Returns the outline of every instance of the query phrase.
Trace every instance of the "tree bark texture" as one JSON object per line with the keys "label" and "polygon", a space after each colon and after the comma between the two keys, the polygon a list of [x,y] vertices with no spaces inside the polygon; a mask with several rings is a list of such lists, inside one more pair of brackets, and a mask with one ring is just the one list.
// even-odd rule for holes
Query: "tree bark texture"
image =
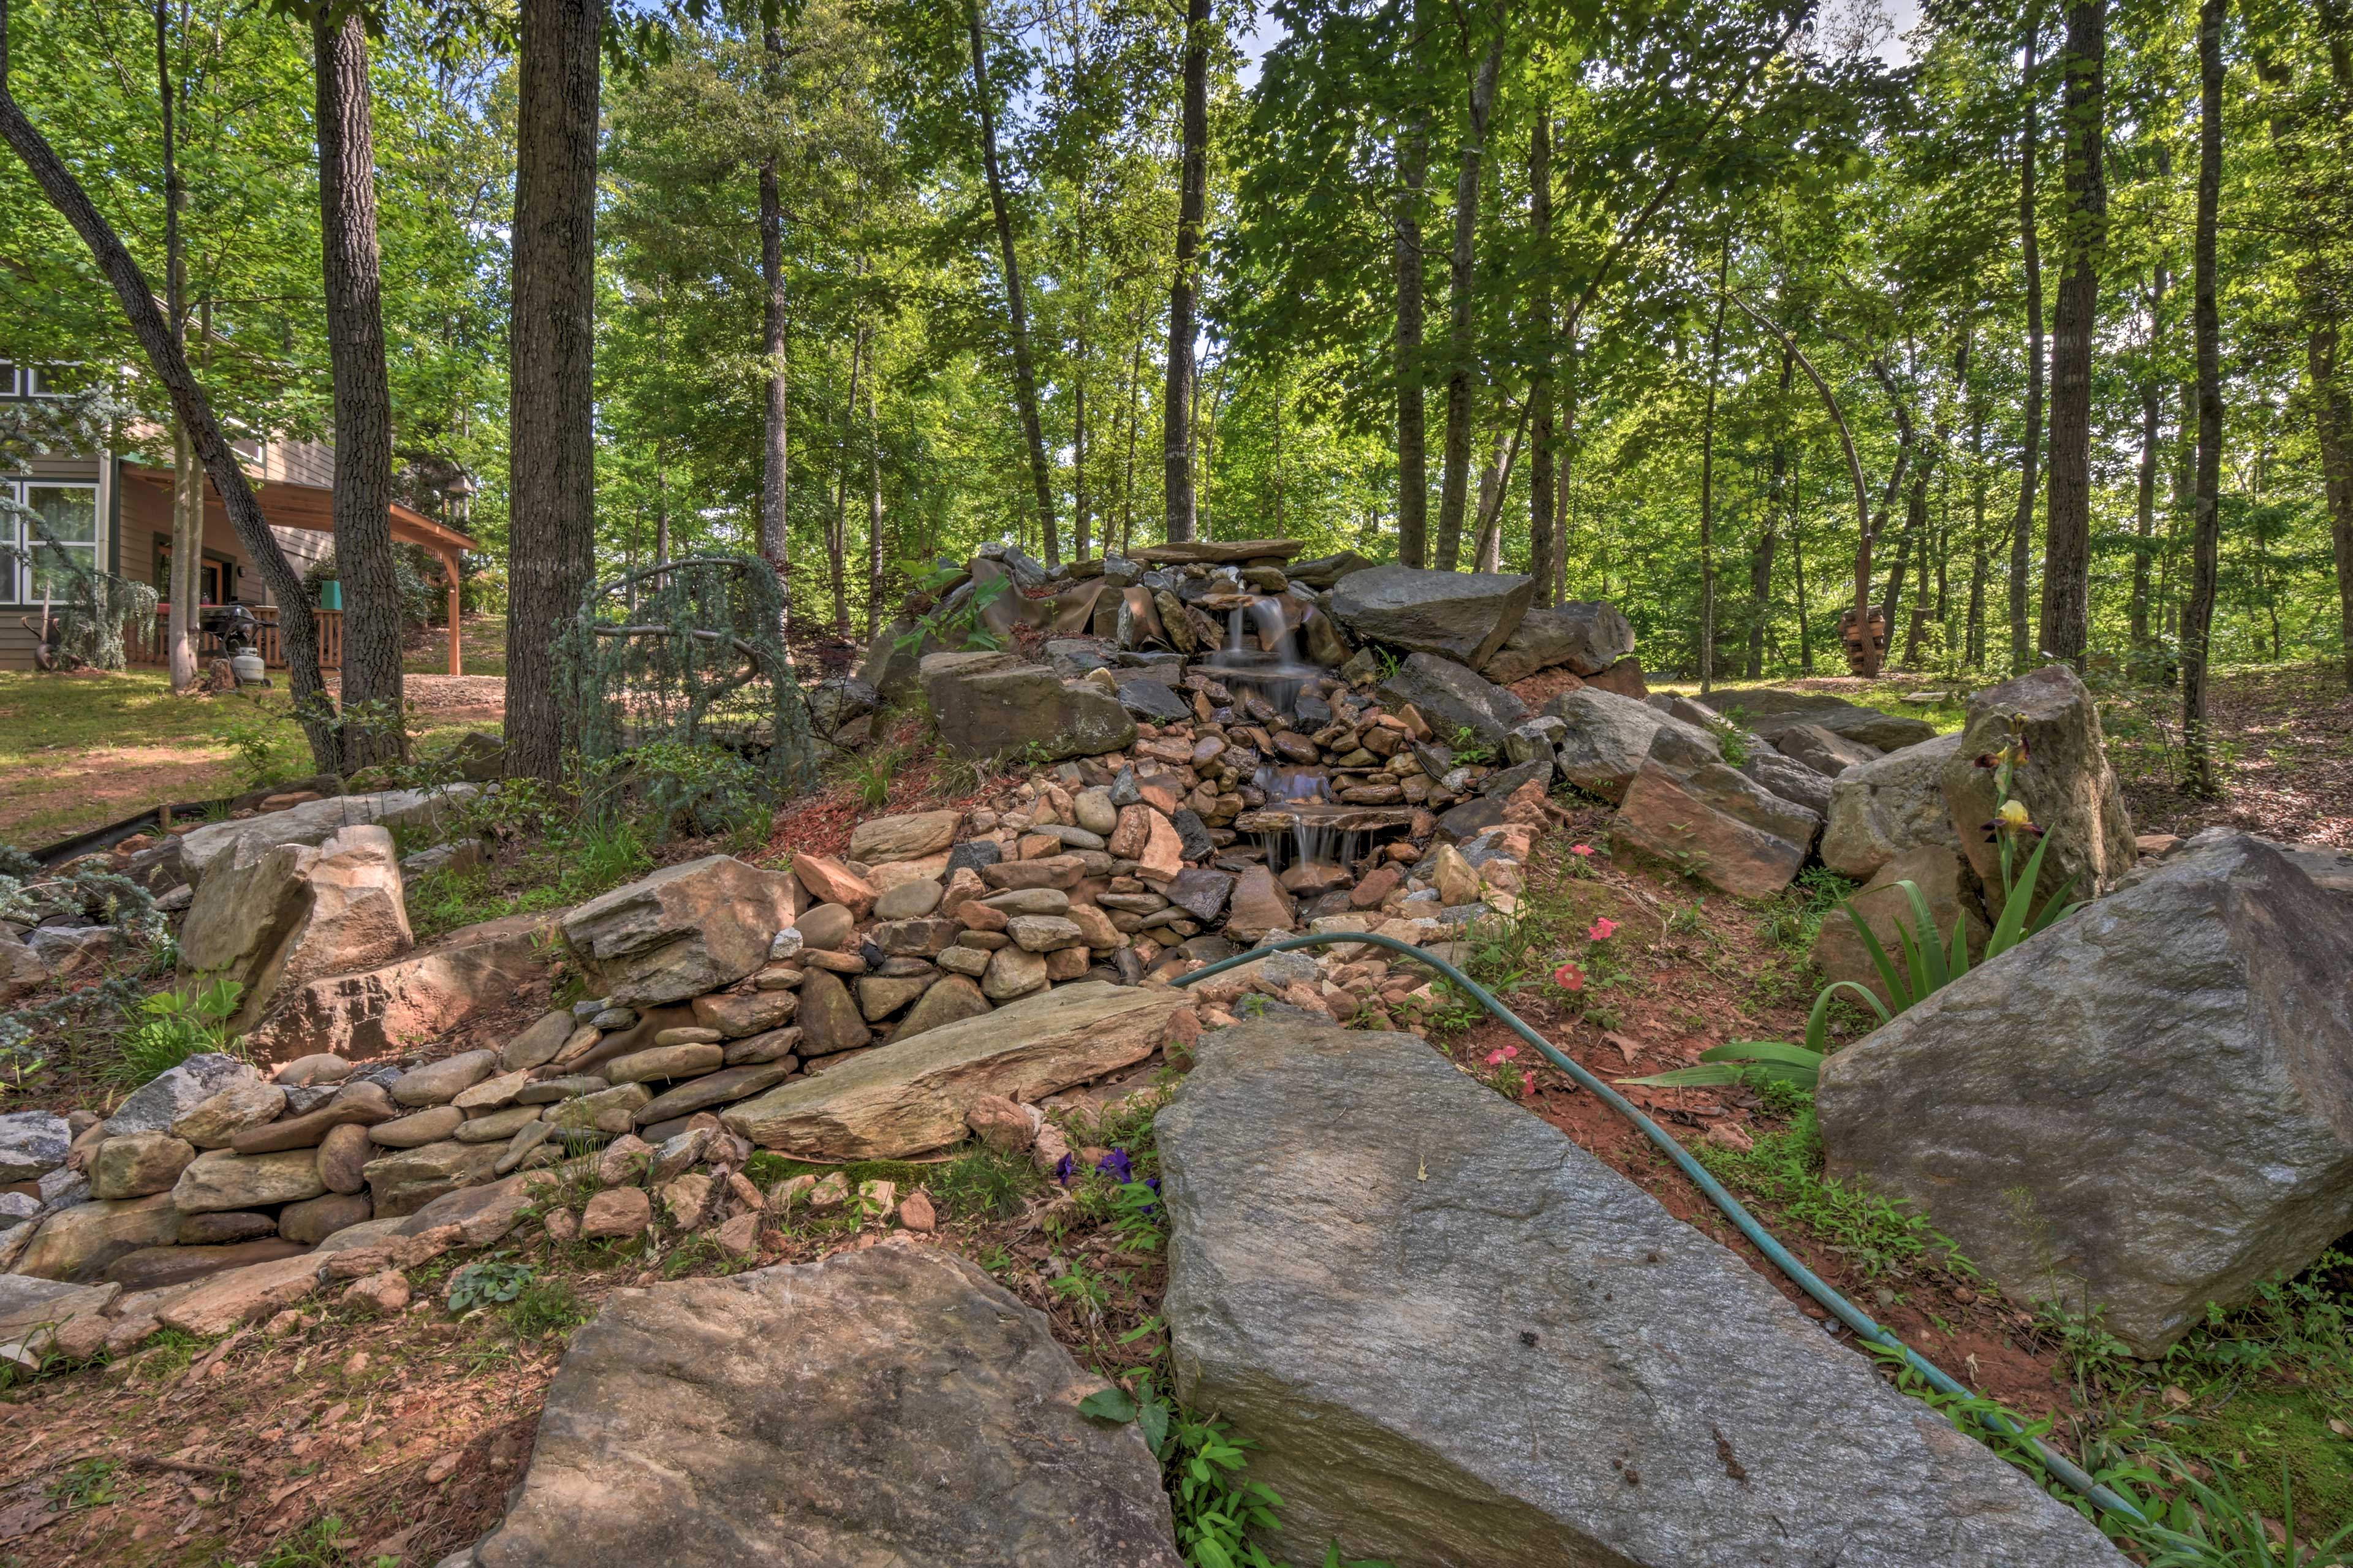
{"label": "tree bark texture", "polygon": [[1182,62],[1179,207],[1170,293],[1169,335],[1164,402],[1164,479],[1166,539],[1174,542],[1196,538],[1198,510],[1192,474],[1189,417],[1196,371],[1197,298],[1206,208],[1208,58],[1212,14],[1209,0],[1187,0]]}
{"label": "tree bark texture", "polygon": [[2209,730],[2210,639],[2218,584],[2221,453],[2224,422],[2219,374],[2219,314],[2217,303],[2217,240],[2222,153],[2224,72],[2221,38],[2229,0],[2200,0],[2199,42],[2200,70],[2200,156],[2194,238],[2193,323],[2197,394],[2197,443],[2195,461],[2191,585],[2182,622],[2180,673],[2187,784],[2210,795],[2218,784]]}
{"label": "tree bark texture", "polygon": [[2042,430],[2045,361],[2044,323],[2035,190],[2039,147],[2035,68],[2041,10],[2030,7],[2025,43],[2020,187],[2020,209],[2028,346],[2028,355],[2019,498],[2010,543],[2008,595],[2011,673],[2023,673],[2031,664],[2028,624],[2029,584]]}
{"label": "tree bark texture", "polygon": [[884,520],[881,482],[881,443],[876,389],[879,374],[871,368],[867,380],[868,524],[868,570],[865,635],[871,640],[876,634],[882,621],[881,605],[883,595],[885,572]]}
{"label": "tree bark texture", "polygon": [[[763,460],[759,552],[778,580],[783,620],[779,634],[789,648],[792,563],[789,526],[790,387],[786,331],[788,299],[783,262],[783,216],[776,160],[773,154],[763,160],[758,172],[759,230],[763,289],[762,351],[765,366]],[[781,33],[771,27],[763,33],[765,84],[773,100],[780,97],[784,49]]]}
{"label": "tree bark texture", "polygon": [[1771,446],[1767,503],[1752,554],[1750,580],[1750,617],[1744,672],[1746,679],[1759,679],[1763,668],[1765,636],[1771,611],[1771,574],[1788,480],[1788,449],[1783,438],[1788,397],[1795,364],[1786,345],[1782,353],[1775,402],[1775,434]]}
{"label": "tree bark texture", "polygon": [[[169,602],[164,647],[171,689],[176,695],[189,690],[195,681],[195,596],[183,585],[201,579],[193,558],[201,556],[202,480],[191,444],[174,422],[173,549],[164,596]],[[162,144],[166,267],[166,320],[174,341],[185,343],[187,317],[185,247],[180,219],[186,199],[176,165],[176,99],[170,68],[168,4],[156,0],[153,11]]]}
{"label": "tree bark texture", "polygon": [[2050,453],[2041,642],[2043,655],[2081,668],[2088,647],[2091,481],[2091,401],[2099,268],[2105,247],[2107,218],[2104,168],[2105,0],[2077,0],[2067,11],[2067,38],[2063,53],[2066,208],[2062,269],[2053,318]]}
{"label": "tree bark texture", "polygon": [[1398,140],[1399,192],[1394,226],[1398,325],[1395,337],[1398,480],[1399,562],[1421,569],[1428,562],[1428,494],[1426,405],[1423,374],[1425,270],[1421,216],[1428,162],[1427,117],[1418,109]]}
{"label": "tree bark texture", "polygon": [[1501,63],[1504,37],[1501,26],[1477,68],[1470,92],[1468,137],[1461,151],[1458,172],[1450,269],[1450,331],[1440,507],[1434,565],[1444,572],[1457,570],[1470,487],[1475,372],[1472,343],[1476,279],[1474,247],[1483,153]]}
{"label": "tree bark texture", "polygon": [[1029,454],[1044,558],[1049,564],[1058,563],[1060,556],[1052,498],[1052,476],[1044,444],[1024,292],[1016,250],[1012,220],[998,154],[993,98],[987,68],[986,45],[978,0],[966,0],[966,13],[985,176],[990,195],[1007,294],[1018,411]]}
{"label": "tree bark texture", "polygon": [[1713,689],[1716,605],[1714,536],[1714,479],[1715,416],[1720,380],[1725,295],[1732,236],[1728,222],[1720,247],[1716,295],[1708,345],[1708,379],[1703,426],[1700,540],[1701,567],[1701,598],[1698,665],[1703,695]]}
{"label": "tree bark texture", "polygon": [[577,613],[593,574],[594,505],[593,387],[594,239],[602,0],[523,0],[518,64],[517,180],[512,231],[510,435],[510,588],[506,731],[511,772],[552,780],[561,772],[570,723],[552,645],[560,626]]}
{"label": "tree bark texture", "polygon": [[[1540,268],[1533,291],[1531,322],[1535,362],[1530,388],[1530,537],[1529,573],[1535,582],[1535,603],[1547,606],[1554,602],[1555,515],[1553,345],[1556,320],[1548,270]],[[1552,212],[1549,104],[1540,105],[1531,127],[1528,167],[1531,242],[1537,255],[1549,254]]]}
{"label": "tree bark texture", "polygon": [[392,458],[391,408],[382,316],[371,89],[364,20],[353,11],[334,21],[324,7],[313,15],[312,32],[324,295],[332,370],[335,446],[332,509],[337,569],[345,591],[342,684],[343,766],[353,771],[406,752],[400,603],[390,522]]}

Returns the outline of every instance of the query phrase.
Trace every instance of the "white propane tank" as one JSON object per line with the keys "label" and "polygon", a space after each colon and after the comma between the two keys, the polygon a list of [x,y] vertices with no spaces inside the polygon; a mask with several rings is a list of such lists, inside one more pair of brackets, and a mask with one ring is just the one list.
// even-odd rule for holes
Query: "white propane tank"
{"label": "white propane tank", "polygon": [[239,685],[257,685],[265,683],[267,679],[266,668],[262,658],[257,650],[248,647],[238,650],[230,659],[233,673]]}

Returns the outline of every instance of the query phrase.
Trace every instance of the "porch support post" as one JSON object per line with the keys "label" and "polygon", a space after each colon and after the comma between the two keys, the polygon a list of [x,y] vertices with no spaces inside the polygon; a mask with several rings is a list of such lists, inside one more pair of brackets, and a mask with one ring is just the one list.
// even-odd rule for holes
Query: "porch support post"
{"label": "porch support post", "polygon": [[448,576],[448,673],[452,676],[462,675],[462,661],[460,642],[460,584],[458,556],[445,552],[440,557]]}

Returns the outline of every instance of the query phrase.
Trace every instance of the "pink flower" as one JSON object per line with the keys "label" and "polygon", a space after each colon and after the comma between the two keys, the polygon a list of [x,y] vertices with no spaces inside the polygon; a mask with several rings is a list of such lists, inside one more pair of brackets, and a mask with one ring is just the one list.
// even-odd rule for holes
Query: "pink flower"
{"label": "pink flower", "polygon": [[1555,983],[1572,993],[1582,991],[1586,983],[1586,977],[1580,967],[1573,963],[1565,963],[1552,973]]}
{"label": "pink flower", "polygon": [[1570,846],[1570,852],[1581,858],[1590,858],[1594,853],[1594,849],[1588,845],[1580,843]]}
{"label": "pink flower", "polygon": [[1522,1089],[1524,1098],[1533,1098],[1535,1089],[1535,1075],[1532,1069],[1524,1070]]}
{"label": "pink flower", "polygon": [[1485,1059],[1489,1067],[1499,1067],[1518,1055],[1518,1047],[1514,1046],[1505,1046],[1490,1053]]}
{"label": "pink flower", "polygon": [[1590,940],[1598,942],[1606,941],[1613,935],[1619,923],[1606,917],[1597,919],[1589,928],[1587,934]]}

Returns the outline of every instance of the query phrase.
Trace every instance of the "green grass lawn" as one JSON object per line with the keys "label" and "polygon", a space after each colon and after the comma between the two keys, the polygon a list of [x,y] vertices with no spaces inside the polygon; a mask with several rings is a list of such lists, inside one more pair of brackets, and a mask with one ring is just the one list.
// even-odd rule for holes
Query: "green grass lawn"
{"label": "green grass lawn", "polygon": [[[63,674],[0,671],[0,841],[32,848],[166,803],[211,799],[312,771],[309,747],[290,718],[282,672],[274,689],[250,694],[174,698],[163,670],[142,668],[128,671]],[[413,736],[464,728],[497,729],[496,722],[423,713],[411,720]]]}

